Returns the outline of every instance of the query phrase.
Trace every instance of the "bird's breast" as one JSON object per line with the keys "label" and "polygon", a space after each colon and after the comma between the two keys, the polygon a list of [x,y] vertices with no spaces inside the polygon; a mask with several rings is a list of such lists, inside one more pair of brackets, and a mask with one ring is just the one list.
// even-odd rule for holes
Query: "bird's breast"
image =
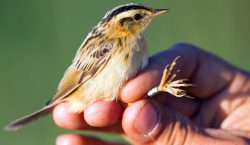
{"label": "bird's breast", "polygon": [[114,100],[117,96],[120,88],[123,83],[135,75],[147,65],[148,61],[148,53],[146,44],[144,39],[142,38],[143,39],[136,41],[138,42],[133,45],[129,46],[129,45],[121,50],[116,51],[112,56],[109,61],[100,73],[95,76],[85,83],[84,86],[85,86],[84,95],[92,100],[93,98],[96,99]]}
{"label": "bird's breast", "polygon": [[[141,40],[132,46],[128,46],[119,51],[115,52],[105,66],[102,71],[97,74],[84,83],[80,87],[75,94],[77,94],[78,101],[71,101],[72,103],[73,112],[79,112],[83,110],[78,108],[85,108],[80,106],[85,106],[94,101],[99,99],[109,101],[115,100],[118,96],[119,90],[123,83],[130,78],[134,76],[147,65],[148,61],[148,53],[145,41]],[[79,101],[82,103],[79,105]]]}

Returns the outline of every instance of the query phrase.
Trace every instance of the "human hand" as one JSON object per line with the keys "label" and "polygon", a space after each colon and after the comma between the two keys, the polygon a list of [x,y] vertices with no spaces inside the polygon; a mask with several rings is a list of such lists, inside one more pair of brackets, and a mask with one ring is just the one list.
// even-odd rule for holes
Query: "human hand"
{"label": "human hand", "polygon": [[[98,101],[90,105],[84,113],[84,119],[82,114],[71,114],[67,113],[67,103],[62,103],[54,108],[53,117],[57,125],[64,128],[85,130],[88,129],[107,131],[121,134],[133,144],[190,144],[194,145],[203,144],[237,144],[241,145],[246,144],[250,144],[250,117],[248,117],[250,110],[250,79],[249,74],[239,69],[232,66],[215,56],[188,44],[177,44],[171,48],[152,57],[147,68],[137,76],[126,83],[121,90],[120,97],[125,103],[133,103],[124,110],[122,106],[119,102],[110,102]],[[177,62],[176,69],[182,70],[177,74],[178,78],[189,79],[195,86],[188,89],[188,93],[196,99],[184,98],[177,98],[162,93],[151,99],[144,98],[146,93],[153,87],[159,84],[165,65],[170,63],[176,56],[182,56]],[[58,145],[67,144],[81,145],[86,144],[119,144],[106,142],[95,138],[74,134],[69,134],[58,137],[57,142]]]}

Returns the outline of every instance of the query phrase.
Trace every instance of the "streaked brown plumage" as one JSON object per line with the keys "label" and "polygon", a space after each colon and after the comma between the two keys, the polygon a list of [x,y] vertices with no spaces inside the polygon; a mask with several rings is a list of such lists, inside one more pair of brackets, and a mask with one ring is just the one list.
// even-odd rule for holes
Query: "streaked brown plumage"
{"label": "streaked brown plumage", "polygon": [[9,130],[14,130],[31,121],[49,113],[53,106],[63,101],[68,101],[70,104],[69,112],[78,113],[82,112],[87,105],[98,99],[109,101],[117,99],[120,86],[127,80],[138,73],[141,70],[147,66],[148,60],[148,55],[146,43],[143,34],[144,30],[154,17],[168,11],[167,9],[155,9],[136,4],[131,3],[129,4],[119,6],[106,13],[106,14],[99,24],[92,29],[78,50],[71,64],[64,74],[64,75],[60,82],[56,93],[44,107],[33,113],[17,120],[9,124],[6,129]]}

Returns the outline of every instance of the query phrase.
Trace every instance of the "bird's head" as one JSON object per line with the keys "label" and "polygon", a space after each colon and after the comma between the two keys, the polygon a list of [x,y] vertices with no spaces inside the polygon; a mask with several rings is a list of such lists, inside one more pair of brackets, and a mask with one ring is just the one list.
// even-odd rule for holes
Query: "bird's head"
{"label": "bird's head", "polygon": [[155,9],[138,4],[131,3],[129,4],[123,5],[116,7],[113,9],[107,12],[100,24],[104,27],[108,33],[112,34],[113,37],[125,37],[131,35],[137,35],[144,31],[145,29],[154,17],[164,13],[169,12],[169,9]]}

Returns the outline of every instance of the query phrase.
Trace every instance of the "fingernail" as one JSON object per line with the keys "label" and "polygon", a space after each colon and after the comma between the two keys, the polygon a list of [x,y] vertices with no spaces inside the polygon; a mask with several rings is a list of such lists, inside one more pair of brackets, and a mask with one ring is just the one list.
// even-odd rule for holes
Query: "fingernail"
{"label": "fingernail", "polygon": [[158,125],[159,123],[159,112],[157,108],[151,103],[146,103],[142,108],[140,112],[139,112],[136,121],[135,119],[134,127],[135,131],[139,134],[143,135],[147,135],[151,134]]}

